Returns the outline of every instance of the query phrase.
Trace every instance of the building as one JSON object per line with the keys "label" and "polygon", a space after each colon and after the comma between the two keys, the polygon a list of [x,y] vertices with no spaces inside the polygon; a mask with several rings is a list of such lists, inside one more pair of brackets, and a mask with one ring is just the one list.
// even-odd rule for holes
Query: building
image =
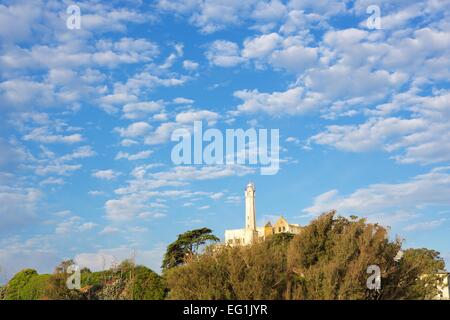
{"label": "building", "polygon": [[435,299],[440,300],[450,300],[450,273],[445,271],[441,271],[437,273],[438,277],[442,278],[442,283],[438,288],[438,293]]}
{"label": "building", "polygon": [[247,245],[262,241],[274,234],[281,233],[288,233],[297,234],[301,232],[302,228],[299,224],[290,224],[284,217],[280,217],[273,226],[270,222],[261,227],[256,227],[255,187],[253,183],[249,183],[245,190],[245,228],[241,229],[225,230],[225,244],[232,246],[241,245]]}
{"label": "building", "polygon": [[[431,299],[436,300],[450,300],[450,273],[444,270],[439,270],[439,271],[432,275],[433,276],[436,277],[436,281],[438,282],[436,287],[437,289],[437,294],[433,297],[431,297]],[[424,274],[419,277],[421,279],[432,276],[430,275],[430,274]]]}

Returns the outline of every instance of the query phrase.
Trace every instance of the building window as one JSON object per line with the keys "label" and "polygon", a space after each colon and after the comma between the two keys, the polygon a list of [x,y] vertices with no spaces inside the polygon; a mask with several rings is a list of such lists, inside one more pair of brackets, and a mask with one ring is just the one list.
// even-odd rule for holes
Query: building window
{"label": "building window", "polygon": [[285,231],[285,227],[283,225],[283,233]]}
{"label": "building window", "polygon": [[281,232],[281,227],[280,228],[279,226],[278,231]]}

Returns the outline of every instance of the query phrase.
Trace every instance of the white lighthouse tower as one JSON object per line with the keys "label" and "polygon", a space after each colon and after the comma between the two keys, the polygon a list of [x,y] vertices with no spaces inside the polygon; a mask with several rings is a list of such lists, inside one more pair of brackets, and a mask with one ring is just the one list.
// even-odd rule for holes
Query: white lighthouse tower
{"label": "white lighthouse tower", "polygon": [[302,231],[302,227],[297,224],[290,224],[282,215],[273,226],[270,222],[263,226],[259,227],[256,226],[255,190],[255,186],[253,182],[249,182],[246,187],[244,192],[245,198],[245,227],[241,229],[235,229],[225,230],[225,244],[231,246],[249,245],[263,241],[274,234],[286,232],[294,234],[298,234]]}
{"label": "white lighthouse tower", "polygon": [[251,181],[247,186],[245,190],[245,207],[246,221],[245,228],[252,231],[256,231],[256,220],[255,199],[255,187],[254,185]]}

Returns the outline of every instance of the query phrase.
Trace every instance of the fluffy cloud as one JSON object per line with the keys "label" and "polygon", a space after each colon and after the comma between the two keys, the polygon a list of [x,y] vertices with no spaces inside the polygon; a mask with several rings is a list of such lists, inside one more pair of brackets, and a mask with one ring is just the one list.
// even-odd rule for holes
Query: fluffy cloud
{"label": "fluffy cloud", "polygon": [[[183,111],[176,114],[173,121],[164,122],[159,125],[155,130],[145,135],[144,142],[149,145],[155,145],[164,143],[169,141],[172,133],[175,129],[180,128],[185,128],[188,130],[192,131],[193,123],[195,121],[206,121],[208,125],[213,125],[219,120],[220,116],[218,113],[212,111],[206,110],[201,110],[191,109],[193,110]],[[190,102],[185,100],[178,100],[178,102]]]}
{"label": "fluffy cloud", "polygon": [[264,58],[270,54],[278,47],[282,40],[282,37],[276,33],[272,33],[270,34],[266,34],[253,38],[249,38],[244,41],[244,47],[242,51],[242,56],[245,58]]}
{"label": "fluffy cloud", "polygon": [[159,111],[163,108],[163,105],[161,101],[156,102],[154,101],[148,101],[150,102],[145,102],[129,103],[125,105],[124,105],[122,110],[124,114],[124,118],[131,119],[133,119],[142,118],[151,113],[153,113]]}
{"label": "fluffy cloud", "polygon": [[145,150],[147,151],[142,151],[134,154],[130,154],[126,152],[122,152],[122,151],[117,154],[115,158],[116,160],[125,159],[132,161],[137,160],[145,159],[149,157],[153,152],[150,150]]}
{"label": "fluffy cloud", "polygon": [[[311,141],[319,144],[328,145],[340,150],[358,152],[376,149],[382,149],[390,153],[394,153],[394,158],[401,163],[419,163],[426,164],[450,161],[450,150],[449,137],[450,128],[449,123],[450,115],[447,100],[449,96],[448,91],[442,91],[435,95],[427,96],[422,96],[413,91],[395,96],[391,102],[381,105],[374,110],[368,110],[367,113],[373,115],[380,115],[384,117],[372,117],[362,124],[356,125],[329,125],[326,130],[311,137]],[[388,115],[402,111],[403,116],[392,117]],[[405,113],[411,116],[406,118]]]}
{"label": "fluffy cloud", "polygon": [[[78,163],[73,163],[73,161],[91,157],[96,155],[95,151],[90,146],[86,145],[77,148],[70,153],[65,154],[58,157],[51,151],[45,147],[41,147],[41,157],[38,159],[34,159],[30,167],[34,169],[36,174],[43,176],[51,174],[64,175],[68,175],[72,172],[80,169],[82,165]],[[52,183],[61,181],[57,179],[55,180],[47,179],[42,182],[44,184]]]}
{"label": "fluffy cloud", "polygon": [[234,96],[244,101],[243,103],[237,106],[237,112],[234,114],[245,113],[253,113],[262,111],[271,115],[280,115],[288,114],[293,115],[298,114],[302,114],[314,109],[318,105],[320,97],[316,95],[306,94],[303,88],[299,87],[295,87],[282,92],[262,93],[257,90],[247,91],[249,90],[242,90],[234,92]]}
{"label": "fluffy cloud", "polygon": [[330,190],[316,197],[312,206],[304,209],[305,212],[311,215],[318,215],[332,209],[336,209],[340,214],[347,215],[351,214],[368,216],[372,221],[381,221],[388,224],[398,222],[398,217],[401,216],[403,221],[409,221],[424,211],[427,212],[431,209],[438,208],[442,205],[448,205],[448,195],[450,191],[450,167],[444,167],[442,168],[436,168],[427,173],[416,176],[405,182],[399,183],[387,183],[373,184],[359,189],[348,195],[340,196],[337,190]]}
{"label": "fluffy cloud", "polygon": [[218,66],[225,67],[232,67],[237,65],[243,62],[244,60],[240,55],[239,48],[237,44],[233,42],[229,41],[221,40],[215,40],[211,45],[206,53],[206,57],[207,57],[211,64]]}
{"label": "fluffy cloud", "polygon": [[190,111],[182,112],[177,114],[175,120],[179,123],[185,124],[186,123],[192,124],[195,121],[200,121],[204,120],[207,121],[208,125],[214,125],[217,121],[219,118],[219,114],[216,114],[218,113],[207,110],[199,110],[195,111]]}
{"label": "fluffy cloud", "polygon": [[198,69],[199,65],[198,63],[190,60],[184,60],[183,63],[183,68],[189,71],[194,71]]}
{"label": "fluffy cloud", "polygon": [[292,45],[280,50],[277,50],[273,52],[270,58],[270,61],[274,67],[283,68],[292,72],[299,73],[315,65],[318,59],[318,49],[305,47],[301,45]]}
{"label": "fluffy cloud", "polygon": [[200,28],[200,31],[204,33],[212,33],[225,28],[231,25],[236,25],[240,23],[240,18],[244,17],[250,13],[254,5],[258,1],[250,0],[246,1],[230,0],[199,1],[195,0],[191,1],[175,0],[177,1],[159,0],[158,2],[158,6],[161,10],[189,16],[189,19],[191,23]]}
{"label": "fluffy cloud", "polygon": [[136,122],[131,124],[126,128],[116,128],[116,131],[119,132],[120,136],[123,137],[136,137],[144,135],[151,129],[151,127],[148,123],[141,121],[140,122]]}
{"label": "fluffy cloud", "polygon": [[110,169],[106,170],[97,170],[92,173],[92,176],[99,179],[108,180],[113,180],[117,178],[117,177],[121,174]]}
{"label": "fluffy cloud", "polygon": [[63,135],[51,134],[48,128],[44,127],[34,128],[29,134],[27,134],[22,138],[26,141],[32,141],[44,143],[67,143],[69,144],[81,142],[83,139],[81,134],[75,133],[77,134]]}
{"label": "fluffy cloud", "polygon": [[343,126],[333,125],[327,127],[327,131],[316,135],[310,139],[314,142],[320,144],[330,145],[340,150],[351,151],[368,151],[385,146],[395,139],[399,139],[407,135],[415,132],[419,129],[423,129],[427,124],[421,119],[404,119],[392,118],[378,119],[374,118],[361,125],[351,125]]}
{"label": "fluffy cloud", "polygon": [[194,166],[178,166],[168,171],[151,174],[151,176],[157,179],[162,180],[172,180],[176,181],[183,180],[204,180],[215,179],[230,176],[242,176],[256,172],[255,169],[240,165],[223,165],[221,166],[205,166],[198,168]]}

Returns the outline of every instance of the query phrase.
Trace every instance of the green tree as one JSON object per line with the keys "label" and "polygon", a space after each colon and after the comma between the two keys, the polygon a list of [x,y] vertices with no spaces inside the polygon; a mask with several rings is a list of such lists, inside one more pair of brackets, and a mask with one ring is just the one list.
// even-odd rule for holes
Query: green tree
{"label": "green tree", "polygon": [[24,269],[15,274],[11,280],[10,280],[6,286],[4,295],[6,300],[26,300],[30,297],[27,297],[28,293],[26,287],[31,279],[38,275],[37,271],[33,269]]}
{"label": "green tree", "polygon": [[190,257],[191,257],[197,253],[200,247],[208,242],[217,242],[221,240],[213,234],[211,230],[207,228],[201,228],[199,229],[191,230],[179,235],[176,241],[172,243],[168,246],[162,264],[163,271],[182,264]]}
{"label": "green tree", "polygon": [[165,298],[167,293],[167,290],[164,284],[163,278],[153,271],[148,268],[144,266],[136,266],[134,270],[134,276],[132,280],[129,285],[131,288],[128,290],[132,292],[132,298],[135,300],[161,300]]}

